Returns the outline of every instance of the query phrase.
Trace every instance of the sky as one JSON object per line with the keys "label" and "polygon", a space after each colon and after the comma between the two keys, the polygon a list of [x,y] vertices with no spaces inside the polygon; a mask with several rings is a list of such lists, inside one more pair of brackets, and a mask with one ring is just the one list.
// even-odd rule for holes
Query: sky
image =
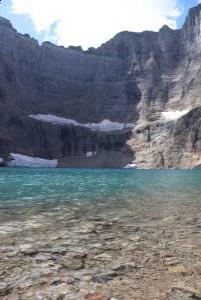
{"label": "sky", "polygon": [[134,31],[138,32],[146,30],[152,30],[157,31],[165,24],[174,29],[181,28],[188,12],[189,8],[198,4],[199,0],[59,0],[55,1],[45,0],[0,0],[0,16],[4,17],[10,20],[18,32],[29,34],[40,42],[47,41],[60,45],[67,46],[71,45],[78,46],[82,46],[84,50],[93,47],[97,47],[111,38],[116,34],[122,31]]}

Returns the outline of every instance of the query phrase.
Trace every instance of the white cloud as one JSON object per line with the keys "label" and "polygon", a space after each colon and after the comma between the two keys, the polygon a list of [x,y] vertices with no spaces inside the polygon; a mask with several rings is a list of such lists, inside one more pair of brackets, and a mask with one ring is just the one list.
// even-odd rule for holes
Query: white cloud
{"label": "white cloud", "polygon": [[43,0],[12,0],[12,10],[17,14],[27,14],[32,21],[37,31],[43,31],[49,41],[55,41],[61,45],[81,45],[85,48],[92,46],[97,46],[111,38],[118,32],[126,30],[132,31],[157,30],[165,24],[169,25],[172,28],[176,28],[176,20],[182,11],[178,6],[178,0],[59,0],[55,1]]}

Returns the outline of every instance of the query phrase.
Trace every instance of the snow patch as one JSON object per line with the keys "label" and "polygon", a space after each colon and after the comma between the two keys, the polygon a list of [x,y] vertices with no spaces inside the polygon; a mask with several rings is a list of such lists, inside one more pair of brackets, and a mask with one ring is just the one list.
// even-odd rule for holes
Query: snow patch
{"label": "snow patch", "polygon": [[11,167],[40,167],[53,168],[57,167],[58,163],[58,160],[54,159],[54,160],[41,159],[41,158],[27,156],[19,154],[13,153],[11,153],[10,156],[12,160],[7,163],[8,166]]}
{"label": "snow patch", "polygon": [[95,152],[88,152],[86,153],[86,157],[89,158],[93,157],[97,155],[97,151]]}
{"label": "snow patch", "polygon": [[72,125],[79,126],[79,122],[78,124],[75,120],[64,118],[63,118],[48,114],[47,115],[43,114],[38,114],[36,115],[29,115],[29,117],[30,117],[37,120],[53,124],[58,125]]}
{"label": "snow patch", "polygon": [[135,163],[131,163],[127,165],[123,168],[126,169],[136,169],[137,167],[137,165]]}
{"label": "snow patch", "polygon": [[90,129],[94,131],[108,132],[115,131],[119,131],[123,130],[127,128],[133,128],[134,126],[134,124],[129,123],[125,123],[113,122],[109,120],[103,120],[102,122],[98,123],[94,123],[80,124],[80,126],[83,126]]}
{"label": "snow patch", "polygon": [[191,110],[187,109],[185,110],[180,111],[178,110],[172,111],[162,112],[161,114],[161,118],[166,121],[173,121],[177,120],[188,113]]}
{"label": "snow patch", "polygon": [[32,118],[41,121],[57,125],[70,125],[79,126],[83,127],[88,128],[94,131],[108,132],[115,131],[121,131],[121,130],[134,127],[134,124],[130,123],[125,123],[113,122],[109,120],[106,120],[106,119],[99,123],[79,123],[76,121],[72,119],[63,118],[48,114],[46,115],[42,114],[38,114],[36,115],[30,115],[28,116]]}

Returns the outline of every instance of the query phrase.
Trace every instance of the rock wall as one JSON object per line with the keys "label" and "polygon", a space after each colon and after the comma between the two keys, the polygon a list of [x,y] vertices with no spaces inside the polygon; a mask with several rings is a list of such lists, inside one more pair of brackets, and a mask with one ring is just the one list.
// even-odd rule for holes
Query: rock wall
{"label": "rock wall", "polygon": [[131,135],[130,129],[126,129],[119,132],[112,133],[110,132],[96,132],[84,127],[76,127],[72,125],[68,126],[61,126],[38,121],[30,118],[24,115],[16,115],[16,113],[3,113],[0,114],[0,126],[1,130],[0,143],[0,152],[2,157],[8,161],[11,153],[17,153],[34,157],[39,157],[49,159],[58,159],[60,167],[69,166],[74,167],[78,166],[87,167],[124,167],[132,158],[132,152],[126,144]]}

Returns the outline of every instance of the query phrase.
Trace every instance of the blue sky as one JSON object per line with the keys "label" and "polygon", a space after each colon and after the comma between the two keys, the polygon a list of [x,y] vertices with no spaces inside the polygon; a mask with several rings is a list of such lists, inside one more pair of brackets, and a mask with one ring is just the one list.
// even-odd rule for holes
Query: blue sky
{"label": "blue sky", "polygon": [[28,33],[40,41],[48,40],[54,43],[65,46],[72,45],[80,45],[86,48],[93,46],[97,47],[102,43],[113,37],[117,33],[124,30],[136,31],[149,30],[158,30],[163,24],[167,24],[173,28],[180,28],[183,24],[189,8],[198,4],[198,0],[58,0],[51,3],[57,3],[57,6],[51,5],[49,0],[1,0],[0,9],[0,15],[10,20],[18,31],[22,33]]}
{"label": "blue sky", "polygon": [[37,32],[33,23],[30,19],[28,15],[22,14],[14,14],[11,8],[11,0],[1,0],[0,9],[0,16],[1,16],[10,20],[15,28],[16,28],[18,32],[23,33],[27,33],[31,36],[37,39],[41,42],[43,41],[43,33]]}
{"label": "blue sky", "polygon": [[197,5],[198,3],[198,1],[196,0],[180,0],[179,2],[179,6],[180,4],[183,8],[183,11],[181,15],[178,19],[177,22],[177,26],[180,28],[183,24],[185,20],[186,16],[188,13],[189,8],[190,8]]}

